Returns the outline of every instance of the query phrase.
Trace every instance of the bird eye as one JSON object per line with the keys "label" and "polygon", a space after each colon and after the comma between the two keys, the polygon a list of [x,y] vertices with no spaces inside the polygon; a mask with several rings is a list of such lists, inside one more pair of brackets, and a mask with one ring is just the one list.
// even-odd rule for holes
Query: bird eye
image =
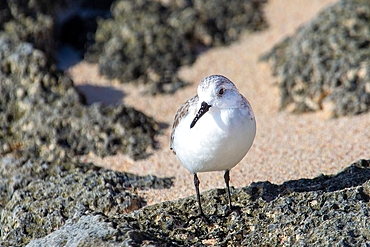
{"label": "bird eye", "polygon": [[225,89],[221,88],[218,93],[221,97],[224,93],[224,90]]}

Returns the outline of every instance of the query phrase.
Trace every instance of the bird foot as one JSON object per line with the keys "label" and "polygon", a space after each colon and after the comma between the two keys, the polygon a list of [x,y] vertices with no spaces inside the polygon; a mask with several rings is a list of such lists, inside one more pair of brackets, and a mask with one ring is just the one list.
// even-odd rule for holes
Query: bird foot
{"label": "bird foot", "polygon": [[212,224],[211,223],[210,219],[203,213],[198,213],[200,214],[189,217],[188,222],[189,225],[191,221],[197,221],[195,220],[200,219],[202,220],[208,225]]}
{"label": "bird foot", "polygon": [[231,213],[236,212],[240,212],[242,208],[243,207],[233,205],[231,208],[229,205],[225,211],[225,216],[229,216]]}

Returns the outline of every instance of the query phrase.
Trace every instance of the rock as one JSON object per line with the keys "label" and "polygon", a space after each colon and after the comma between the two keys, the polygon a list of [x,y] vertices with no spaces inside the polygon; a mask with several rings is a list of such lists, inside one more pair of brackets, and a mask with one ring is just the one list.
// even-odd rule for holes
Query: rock
{"label": "rock", "polygon": [[[90,216],[97,213],[110,217],[127,213],[140,208],[145,205],[145,200],[137,195],[133,190],[150,188],[157,189],[168,188],[172,186],[172,178],[158,178],[154,176],[141,177],[136,175],[116,172],[95,167],[91,164],[79,163],[71,161],[59,164],[54,164],[39,160],[28,160],[24,162],[4,157],[0,162],[0,189],[1,201],[0,206],[1,217],[0,221],[1,237],[5,245],[24,245],[33,239],[45,236],[71,221],[80,219],[84,215]],[[85,236],[88,226],[84,232],[80,231],[70,237],[75,237],[79,234]],[[92,232],[99,226],[91,226]],[[95,222],[93,218],[89,223]]]}
{"label": "rock", "polygon": [[[366,245],[370,240],[369,218],[370,180],[370,160],[360,160],[336,175],[322,175],[313,179],[302,179],[286,182],[280,185],[275,185],[268,182],[254,183],[250,186],[232,190],[232,200],[235,208],[231,211],[227,208],[227,199],[224,189],[214,189],[201,194],[205,213],[208,218],[208,223],[198,216],[198,210],[195,196],[145,207],[127,214],[115,214],[107,215],[86,213],[69,221],[51,234],[30,242],[30,246],[44,243],[53,246],[63,242],[75,243],[81,246],[199,246],[207,245],[226,246],[258,246],[262,244],[274,246],[299,246],[303,245],[318,246],[338,245],[342,246],[357,246]],[[76,228],[76,232],[73,236],[66,231]],[[84,237],[87,233],[91,233],[91,239]],[[8,245],[8,241],[2,244]]]}
{"label": "rock", "polygon": [[[151,87],[147,90],[152,93],[165,92],[172,92],[186,83],[177,78],[176,73],[180,66],[192,63],[198,53],[210,47],[227,44],[236,40],[241,32],[246,29],[255,31],[267,27],[262,15],[262,7],[265,0],[234,1],[231,5],[227,0],[219,0],[210,2],[196,1],[151,1],[147,0],[135,1],[95,1],[79,0],[75,1],[67,0],[48,1],[40,0],[28,1],[14,0],[0,3],[0,29],[4,30],[14,41],[31,43],[35,49],[42,50],[52,63],[58,61],[59,68],[65,69],[72,65],[88,50],[86,57],[87,61],[99,62],[100,69],[103,74],[111,78],[119,78],[122,82],[137,81],[145,82]],[[74,55],[66,55],[67,51]],[[97,26],[98,30],[93,39]],[[106,19],[113,16],[113,19]]]}
{"label": "rock", "polygon": [[278,245],[297,246],[306,244],[312,246],[343,245],[347,244],[357,246],[370,241],[369,217],[370,173],[370,160],[363,160],[354,164],[335,176],[323,176],[313,179],[303,179],[285,182],[281,185],[274,185],[268,182],[255,183],[248,187],[234,190],[232,197],[235,207],[234,211],[227,211],[227,199],[224,189],[215,189],[202,194],[205,211],[209,218],[210,225],[197,216],[197,206],[195,197],[187,198],[172,202],[168,202],[143,208],[125,217],[126,223],[121,218],[118,222],[138,232],[134,237],[129,237],[132,246],[139,245],[160,245],[197,246],[209,244],[219,246],[258,246],[262,244],[274,246]]}
{"label": "rock", "polygon": [[0,28],[3,30],[17,42],[25,42],[32,43],[36,48],[44,51],[48,57],[50,59],[54,57],[54,52],[56,47],[56,43],[54,37],[54,22],[53,17],[49,14],[55,13],[55,9],[58,6],[57,1],[45,1],[41,0],[29,1],[14,0],[12,1],[1,1],[3,2],[0,6],[0,11],[4,14],[0,14]]}
{"label": "rock", "polygon": [[93,33],[95,33],[97,25],[96,20],[97,17],[106,18],[110,16],[110,6],[114,0],[104,1],[74,0],[57,0],[53,1],[37,0],[30,1],[16,0],[0,2],[0,29],[8,33],[12,38],[18,42],[25,42],[32,43],[35,48],[43,51],[49,59],[55,61],[56,57],[56,52],[61,45],[67,44],[75,48],[77,52],[85,52],[87,47],[91,45]]}
{"label": "rock", "polygon": [[95,44],[90,48],[85,56],[86,60],[99,63],[100,72],[110,78],[117,78],[122,82],[141,81],[151,86],[150,93],[169,93],[186,84],[176,77],[177,70],[181,66],[193,63],[197,54],[201,51],[211,47],[229,44],[237,39],[242,31],[247,29],[254,31],[267,27],[262,14],[262,7],[265,1],[256,0],[246,1],[227,1],[223,0],[213,1],[151,1],[147,0],[133,1],[119,0],[114,3],[112,7],[113,18],[99,21],[95,37]]}
{"label": "rock", "polygon": [[[172,178],[158,178],[151,176],[140,177],[132,174],[109,171],[79,161],[80,156],[92,152],[100,156],[111,155],[121,151],[134,159],[146,157],[150,147],[156,148],[155,135],[159,129],[158,125],[153,119],[134,109],[123,105],[109,106],[97,104],[87,107],[83,96],[78,93],[69,77],[56,69],[52,60],[44,51],[54,48],[50,45],[42,50],[36,49],[37,43],[24,42],[22,37],[16,36],[10,32],[0,31],[0,201],[0,246],[23,246],[36,238],[43,237],[64,225],[69,220],[78,220],[85,214],[102,214],[111,216],[115,214],[124,214],[140,208],[145,205],[145,200],[135,193],[135,189],[158,188],[167,188],[172,186]],[[8,2],[13,15],[25,16],[33,27],[33,12],[29,12],[28,5],[19,4],[15,1]],[[5,11],[1,11],[0,18],[10,19],[5,25],[11,25],[12,17],[7,16]],[[40,44],[45,41],[40,37]],[[36,7],[38,2],[33,0]],[[28,12],[31,16],[27,17]]]}
{"label": "rock", "polygon": [[[66,13],[63,15],[58,14],[54,15],[58,24],[57,36],[55,37],[64,45],[68,45],[72,47],[76,50],[81,52],[82,54],[85,53],[87,48],[92,45],[94,41],[93,38],[97,28],[97,18],[101,19],[104,18],[104,19],[111,18],[110,8],[114,1],[115,0],[102,1],[98,1],[80,0],[78,1],[73,1],[74,5],[68,7]],[[82,55],[81,61],[83,57]]]}
{"label": "rock", "polygon": [[33,157],[43,156],[49,163],[58,159],[63,159],[67,156],[72,157],[93,152],[100,156],[112,155],[118,152],[125,153],[135,159],[146,157],[148,147],[156,147],[154,138],[159,128],[157,123],[151,118],[132,108],[121,105],[106,107],[100,104],[95,104],[89,107],[84,106],[84,98],[78,93],[70,79],[65,75],[59,72],[51,65],[43,52],[34,48],[30,43],[19,43],[2,32],[0,36],[0,78],[1,82],[0,99],[0,154],[5,154],[11,152],[21,152],[21,156]]}
{"label": "rock", "polygon": [[118,230],[113,227],[111,223],[105,221],[101,215],[90,215],[86,216],[83,216],[77,220],[69,220],[62,227],[45,237],[40,239],[36,239],[27,244],[28,247],[51,246],[80,246],[79,244],[83,242],[86,246],[102,246],[103,243],[105,247],[106,246],[118,246],[119,242],[118,244],[115,240],[115,236],[118,234]]}
{"label": "rock", "polygon": [[356,0],[342,0],[320,13],[314,20],[298,29],[296,34],[277,45],[261,59],[267,60],[271,63],[274,75],[278,76],[281,94],[281,108],[297,113],[322,110],[326,111],[329,116],[335,117],[359,114],[370,110],[370,92],[369,87],[370,65],[367,59],[370,55],[370,28],[369,24],[370,14],[370,1]]}

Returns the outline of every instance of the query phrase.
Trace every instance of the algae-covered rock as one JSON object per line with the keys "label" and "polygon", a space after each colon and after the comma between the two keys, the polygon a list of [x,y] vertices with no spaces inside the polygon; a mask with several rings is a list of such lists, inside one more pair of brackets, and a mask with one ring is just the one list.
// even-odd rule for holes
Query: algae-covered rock
{"label": "algae-covered rock", "polygon": [[112,246],[110,247],[121,246],[115,239],[119,232],[118,230],[114,228],[113,224],[107,221],[104,216],[97,214],[99,215],[85,215],[77,219],[73,219],[67,220],[66,224],[61,227],[47,236],[43,238],[33,240],[27,245],[28,247],[51,246],[82,246],[82,242],[85,246],[95,247],[93,246]]}
{"label": "algae-covered rock", "polygon": [[[205,213],[209,218],[209,223],[198,217],[197,205],[194,197],[147,207],[132,213],[126,220],[125,226],[140,232],[130,239],[132,246],[143,244],[149,247],[151,243],[155,244],[197,246],[211,245],[222,246],[298,246],[305,245],[312,246],[343,245],[347,244],[357,246],[370,241],[369,217],[370,181],[370,160],[363,160],[354,164],[335,176],[323,176],[313,179],[304,179],[286,182],[281,185],[273,185],[268,182],[262,182],[243,188],[234,190],[232,197],[235,208],[232,212],[227,209],[227,199],[224,189],[212,190],[202,194]],[[145,240],[144,236],[148,236]]]}
{"label": "algae-covered rock", "polygon": [[[71,220],[54,232],[47,236],[30,242],[30,246],[41,244],[55,245],[63,241],[81,246],[138,246],[204,246],[208,245],[225,246],[325,246],[331,245],[348,246],[365,246],[370,240],[369,216],[370,190],[370,160],[360,160],[336,175],[327,176],[323,175],[313,179],[303,179],[286,182],[280,185],[274,185],[268,182],[254,183],[248,187],[232,190],[232,197],[234,209],[230,211],[227,207],[227,199],[224,189],[213,189],[202,194],[203,205],[207,220],[198,216],[198,210],[195,196],[145,207],[128,214],[119,214],[107,215],[86,213],[82,216]],[[68,233],[67,229],[75,229],[76,233],[72,236]],[[92,238],[85,237],[88,231]]]}
{"label": "algae-covered rock", "polygon": [[51,65],[42,51],[33,48],[32,44],[23,42],[19,43],[2,32],[0,38],[0,79],[1,83],[0,94],[0,154],[12,152],[22,152],[21,156],[35,157],[42,156],[48,161],[63,159],[67,156],[72,157],[93,152],[101,156],[116,154],[117,152],[126,153],[135,159],[146,157],[148,147],[155,147],[154,137],[158,130],[158,124],[151,118],[132,108],[121,105],[108,107],[98,104],[88,107],[84,105],[84,98],[79,95],[72,82],[67,76],[59,72]]}
{"label": "algae-covered rock", "polygon": [[370,56],[370,2],[361,0],[342,0],[323,11],[312,21],[298,29],[295,35],[286,39],[271,50],[264,58],[271,63],[274,75],[278,76],[281,94],[281,108],[294,112],[317,111],[323,109],[331,116],[335,117],[347,115],[354,115],[369,111],[370,107],[370,65],[368,57]]}
{"label": "algae-covered rock", "polygon": [[151,85],[150,93],[167,92],[172,92],[185,83],[178,79],[176,74],[179,67],[193,63],[197,54],[203,50],[211,47],[228,44],[237,39],[243,30],[260,30],[266,26],[262,12],[262,7],[265,1],[256,0],[242,1],[227,1],[223,0],[211,1],[153,1],[145,0],[135,1],[119,0],[114,3],[112,7],[113,18],[99,21],[95,37],[95,43],[88,51],[85,58],[90,61],[99,63],[100,72],[110,78],[117,78],[122,82],[127,82],[138,80]]}
{"label": "algae-covered rock", "polygon": [[32,43],[35,47],[44,51],[49,58],[53,58],[55,53],[56,43],[54,36],[54,20],[51,14],[55,14],[55,9],[59,4],[59,2],[65,2],[64,0],[60,1],[46,1],[42,0],[28,1],[14,0],[12,1],[1,1],[0,8],[0,29],[3,30],[17,42],[27,42]]}
{"label": "algae-covered rock", "polygon": [[58,46],[62,43],[67,43],[71,45],[76,45],[83,50],[84,45],[87,45],[89,32],[95,32],[96,28],[96,17],[109,13],[109,7],[114,0],[102,1],[76,0],[34,0],[30,1],[18,0],[12,0],[8,1],[0,1],[0,30],[3,30],[15,40],[18,42],[27,42],[33,44],[35,48],[43,51],[49,59],[54,60]]}
{"label": "algae-covered rock", "polygon": [[[45,236],[65,225],[68,220],[78,220],[82,215],[102,214],[109,217],[125,214],[138,209],[145,205],[145,200],[135,193],[135,189],[145,189],[149,188],[158,189],[168,188],[172,186],[172,178],[158,178],[154,176],[139,176],[132,174],[116,172],[96,167],[92,164],[81,163],[69,161],[57,165],[40,160],[29,160],[22,162],[8,158],[2,158],[0,162],[0,211],[1,215],[0,222],[0,235],[4,245],[10,246],[27,244],[30,240]],[[79,232],[73,237],[83,233]]]}
{"label": "algae-covered rock", "polygon": [[0,152],[1,158],[0,165],[0,246],[22,246],[35,238],[43,237],[61,227],[70,219],[78,220],[82,215],[96,213],[105,215],[124,214],[144,206],[146,201],[135,193],[135,189],[158,188],[169,188],[172,184],[172,178],[159,179],[154,176],[141,177],[131,174],[114,172],[94,167],[93,165],[79,162],[79,156],[92,152],[100,156],[110,155],[120,152],[128,155],[135,159],[146,157],[148,149],[156,144],[154,138],[158,130],[158,125],[153,119],[134,109],[120,105],[107,107],[99,103],[88,107],[84,103],[84,98],[78,93],[69,77],[56,69],[48,55],[44,51],[34,48],[38,44],[26,42],[10,33],[0,31]]}

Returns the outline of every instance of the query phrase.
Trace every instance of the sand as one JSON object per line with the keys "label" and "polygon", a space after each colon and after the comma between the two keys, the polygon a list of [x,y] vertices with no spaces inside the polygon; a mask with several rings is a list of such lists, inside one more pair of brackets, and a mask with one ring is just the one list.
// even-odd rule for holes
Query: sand
{"label": "sand", "polygon": [[[336,174],[354,161],[363,158],[369,158],[370,148],[369,142],[370,138],[370,114],[334,119],[329,119],[325,112],[311,113],[295,115],[279,110],[279,91],[276,83],[277,79],[272,76],[268,64],[259,61],[259,57],[285,38],[295,32],[298,27],[309,21],[322,10],[337,1],[331,0],[269,0],[265,8],[265,13],[270,28],[258,33],[247,33],[241,37],[239,41],[227,47],[215,48],[201,54],[193,66],[181,68],[180,77],[193,84],[171,95],[144,96],[139,93],[144,89],[133,84],[123,85],[114,80],[109,80],[99,75],[97,66],[83,62],[75,65],[68,70],[75,83],[86,95],[90,102],[101,101],[108,104],[122,102],[127,105],[132,106],[168,126],[158,138],[159,149],[149,151],[153,154],[145,160],[134,161],[122,154],[102,159],[93,155],[83,157],[88,161],[111,169],[143,175],[153,174],[159,177],[174,177],[174,185],[171,189],[159,190],[139,191],[149,204],[186,197],[195,194],[192,175],[183,167],[169,148],[169,138],[174,115],[182,103],[196,93],[196,88],[200,80],[211,74],[222,74],[232,80],[251,103],[257,120],[257,133],[254,144],[247,155],[231,172],[231,186],[242,187],[258,181],[268,181],[279,184],[285,181],[303,178],[312,178],[322,174]],[[201,191],[224,187],[223,172],[199,173]],[[117,92],[123,91],[123,97]]]}

